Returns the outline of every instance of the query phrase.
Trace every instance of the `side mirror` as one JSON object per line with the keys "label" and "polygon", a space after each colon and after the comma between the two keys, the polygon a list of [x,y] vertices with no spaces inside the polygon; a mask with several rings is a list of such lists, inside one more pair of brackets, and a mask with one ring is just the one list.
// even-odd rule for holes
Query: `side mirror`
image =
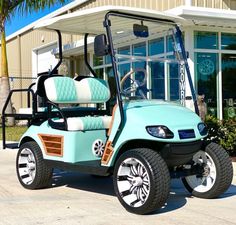
{"label": "side mirror", "polygon": [[140,37],[147,38],[149,35],[148,26],[146,26],[142,24],[143,25],[137,24],[133,24],[133,32],[136,37]]}
{"label": "side mirror", "polygon": [[94,44],[94,51],[95,55],[99,57],[100,56],[104,56],[109,54],[109,47],[107,43],[106,35],[104,34],[100,34],[95,37]]}

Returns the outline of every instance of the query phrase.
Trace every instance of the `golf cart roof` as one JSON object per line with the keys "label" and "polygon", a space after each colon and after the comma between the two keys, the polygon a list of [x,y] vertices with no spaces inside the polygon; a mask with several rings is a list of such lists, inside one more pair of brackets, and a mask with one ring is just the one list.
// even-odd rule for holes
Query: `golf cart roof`
{"label": "golf cart roof", "polygon": [[[142,17],[147,17],[156,19],[165,20],[170,23],[176,24],[182,24],[186,21],[183,18],[169,14],[152,10],[137,8],[118,6],[101,6],[103,7],[98,7],[90,9],[78,11],[68,14],[41,21],[33,28],[40,29],[59,30],[64,33],[77,34],[83,34],[87,33],[94,34],[100,34],[104,32],[103,22],[105,15],[109,12],[117,12],[134,15],[142,15]],[[119,17],[116,20],[116,25],[117,29],[124,28],[126,25],[122,19],[119,24]]]}

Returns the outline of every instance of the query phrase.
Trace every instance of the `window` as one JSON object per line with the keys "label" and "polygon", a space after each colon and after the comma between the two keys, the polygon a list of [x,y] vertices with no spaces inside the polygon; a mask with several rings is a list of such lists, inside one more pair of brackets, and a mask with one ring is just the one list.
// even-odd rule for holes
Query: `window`
{"label": "window", "polygon": [[149,41],[149,55],[155,55],[164,53],[164,37],[163,37]]}
{"label": "window", "polygon": [[194,47],[200,49],[218,49],[218,36],[216,32],[211,32],[199,31],[195,31],[194,34]]}
{"label": "window", "polygon": [[179,64],[177,63],[173,63],[169,64],[169,82],[170,88],[169,86],[170,94],[170,99],[171,101],[175,101],[180,99],[180,94],[179,77]]}
{"label": "window", "polygon": [[146,56],[146,44],[147,43],[144,42],[140,43],[133,45],[133,55],[138,56]]}
{"label": "window", "polygon": [[104,79],[103,78],[103,68],[99,68],[101,69],[96,69],[94,70],[98,78]]}
{"label": "window", "polygon": [[224,119],[231,119],[236,118],[236,93],[235,89],[236,85],[236,54],[222,54],[222,84],[223,104],[223,115]]}
{"label": "window", "polygon": [[93,58],[93,66],[98,66],[103,65],[103,57],[98,57],[94,55]]}
{"label": "window", "polygon": [[167,44],[166,49],[167,47],[167,52],[173,52],[174,51],[173,42],[173,37],[174,36],[170,35],[168,36],[167,37]]}
{"label": "window", "polygon": [[164,73],[165,75],[164,68],[164,63],[162,62],[151,62],[149,63],[151,75],[151,90],[152,98],[155,99],[165,99],[165,78]]}
{"label": "window", "polygon": [[[124,55],[128,55],[126,56],[130,55],[130,46],[126,46],[124,47],[118,48],[118,54]],[[129,60],[127,59],[129,58],[124,58],[121,57],[117,60],[120,62]]]}
{"label": "window", "polygon": [[221,49],[230,50],[236,50],[236,34],[226,33],[222,33],[221,36]]}
{"label": "window", "polygon": [[111,64],[111,56],[110,55],[106,55],[105,58],[105,64]]}

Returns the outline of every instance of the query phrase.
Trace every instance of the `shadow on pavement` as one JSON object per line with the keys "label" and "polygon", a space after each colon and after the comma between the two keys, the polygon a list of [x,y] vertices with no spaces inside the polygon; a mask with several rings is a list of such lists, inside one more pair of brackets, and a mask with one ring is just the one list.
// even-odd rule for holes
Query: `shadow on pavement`
{"label": "shadow on pavement", "polygon": [[[115,196],[112,177],[105,177],[93,176],[91,175],[72,172],[68,172],[57,170],[54,172],[53,179],[52,188],[63,186],[67,186],[67,187],[81,190],[86,191],[93,192],[106,195]],[[180,208],[184,206],[187,202],[187,199],[193,197],[185,189],[180,179],[171,179],[171,186],[170,195],[167,202],[165,206],[149,215],[166,213]],[[236,185],[231,185],[227,192],[220,196],[218,199],[227,198],[236,195]]]}
{"label": "shadow on pavement", "polygon": [[187,198],[192,196],[185,190],[185,189],[182,183],[179,179],[172,179],[171,181],[171,185],[170,194],[167,202],[165,206],[158,210],[153,213],[152,214],[152,215],[157,213],[160,214],[161,214],[175,210],[176,210],[184,206],[187,202]]}
{"label": "shadow on pavement", "polygon": [[102,177],[85,174],[72,172],[59,171],[57,170],[53,175],[53,182],[52,186],[53,188],[61,186],[66,186],[68,187],[86,191],[102,194],[108,195],[115,196],[115,194],[113,188],[113,184],[112,177]]}
{"label": "shadow on pavement", "polygon": [[[53,179],[53,183],[52,187],[54,188],[62,186],[66,186],[70,188],[73,188],[85,191],[93,192],[112,196],[116,197],[113,187],[113,182],[112,177],[101,177],[84,174],[71,172],[66,172],[57,170],[54,174]],[[187,202],[186,198],[191,196],[185,190],[180,180],[171,180],[171,186],[170,195],[166,204],[163,208],[156,211],[151,215],[156,214],[165,213],[183,207]]]}
{"label": "shadow on pavement", "polygon": [[231,184],[230,188],[226,191],[228,192],[226,192],[217,199],[227,198],[233,196],[235,196],[236,194],[236,186],[232,184]]}

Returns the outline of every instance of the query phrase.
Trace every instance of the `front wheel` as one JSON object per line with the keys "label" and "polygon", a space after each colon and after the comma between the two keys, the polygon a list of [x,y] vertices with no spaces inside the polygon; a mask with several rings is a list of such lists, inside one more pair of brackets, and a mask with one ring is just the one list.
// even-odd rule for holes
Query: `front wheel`
{"label": "front wheel", "polygon": [[206,147],[205,151],[199,151],[193,156],[193,160],[194,164],[199,164],[203,167],[204,171],[202,175],[194,175],[186,177],[182,179],[183,183],[186,188],[192,195],[200,198],[204,198],[209,199],[218,197],[222,194],[228,189],[231,184],[233,177],[233,169],[231,161],[226,151],[219,145],[214,143],[209,143]]}
{"label": "front wheel", "polygon": [[169,194],[170,184],[170,177],[168,169],[166,164],[159,154],[150,149],[134,149],[126,152],[121,155],[117,162],[115,166],[113,180],[115,192],[119,200],[124,207],[130,212],[138,214],[146,214],[151,212],[161,207],[165,204]]}

